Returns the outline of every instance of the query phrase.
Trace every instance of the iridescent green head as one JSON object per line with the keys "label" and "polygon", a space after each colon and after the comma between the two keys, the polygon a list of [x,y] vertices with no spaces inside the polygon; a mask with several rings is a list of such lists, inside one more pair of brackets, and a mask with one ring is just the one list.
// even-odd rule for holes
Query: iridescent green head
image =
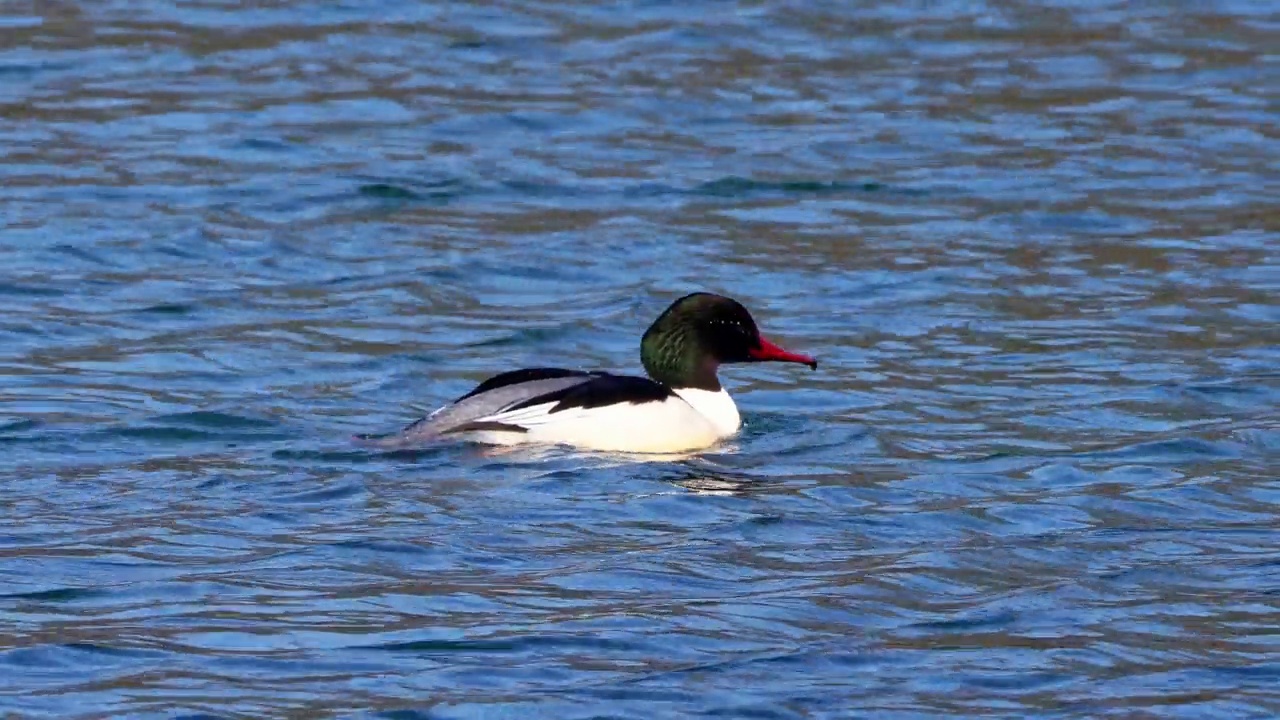
{"label": "iridescent green head", "polygon": [[641,343],[641,359],[646,371],[651,378],[670,387],[720,390],[720,385],[716,373],[721,363],[772,361],[803,363],[816,370],[817,361],[810,357],[789,352],[762,338],[752,317],[745,307],[731,298],[699,291],[678,299],[660,315],[644,334]]}

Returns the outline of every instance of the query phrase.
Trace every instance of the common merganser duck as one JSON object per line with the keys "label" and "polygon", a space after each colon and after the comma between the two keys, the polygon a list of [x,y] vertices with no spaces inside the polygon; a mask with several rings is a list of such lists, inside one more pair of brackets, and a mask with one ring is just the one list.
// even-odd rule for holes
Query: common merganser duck
{"label": "common merganser duck", "polygon": [[674,301],[647,330],[641,340],[641,362],[649,378],[556,368],[534,368],[509,371],[490,378],[465,395],[390,436],[376,437],[362,436],[357,438],[382,447],[399,447],[448,438],[498,445],[530,443],[565,445],[588,450],[648,453],[683,452],[707,448],[737,432],[742,422],[736,404],[720,384],[716,373],[721,364],[768,361],[802,363],[816,370],[817,362],[813,357],[792,353],[762,338],[749,311],[735,299],[699,291]]}

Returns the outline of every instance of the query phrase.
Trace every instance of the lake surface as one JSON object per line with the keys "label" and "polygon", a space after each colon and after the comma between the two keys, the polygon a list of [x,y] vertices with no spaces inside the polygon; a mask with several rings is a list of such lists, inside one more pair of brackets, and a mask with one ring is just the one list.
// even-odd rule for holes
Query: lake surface
{"label": "lake surface", "polygon": [[[1260,718],[1280,715],[1280,314],[1280,10],[1266,2],[618,3],[41,2],[3,5],[0,30],[0,716],[76,718],[829,718],[988,717]],[[500,454],[473,446],[378,454],[353,445],[352,434],[393,431],[498,371],[535,364],[639,372],[638,336],[673,297],[704,288],[744,301],[771,340],[820,357],[821,367],[741,366],[723,372],[747,423],[733,443],[690,459],[640,461],[557,452]]]}

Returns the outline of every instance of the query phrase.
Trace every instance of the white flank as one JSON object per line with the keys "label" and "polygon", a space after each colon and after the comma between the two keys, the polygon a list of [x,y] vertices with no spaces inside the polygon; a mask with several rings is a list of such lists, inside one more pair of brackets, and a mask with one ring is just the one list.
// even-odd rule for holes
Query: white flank
{"label": "white flank", "polygon": [[741,424],[741,418],[735,403],[727,391],[723,389],[712,391],[689,388],[680,388],[673,391],[703,416],[709,420],[721,437],[726,437],[737,432]]}
{"label": "white flank", "polygon": [[645,453],[663,453],[705,449],[737,431],[741,421],[736,406],[727,393],[682,389],[675,391],[678,395],[661,401],[640,403],[620,403],[587,409],[573,408],[549,413],[556,403],[548,403],[490,416],[480,420],[515,425],[526,428],[526,433],[482,431],[472,436],[481,442],[504,445],[528,443],[564,444],[590,450]]}

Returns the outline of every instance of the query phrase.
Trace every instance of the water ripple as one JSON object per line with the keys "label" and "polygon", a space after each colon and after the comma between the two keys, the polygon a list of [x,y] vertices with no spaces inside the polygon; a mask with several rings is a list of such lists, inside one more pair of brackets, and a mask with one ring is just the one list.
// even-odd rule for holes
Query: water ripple
{"label": "water ripple", "polygon": [[[1280,558],[1275,549],[1280,398],[1274,104],[1263,76],[1274,58],[1277,14],[1264,3],[1132,7],[1123,3],[754,5],[720,13],[688,2],[589,7],[553,1],[520,5],[131,3],[41,4],[0,15],[5,198],[0,201],[0,448],[0,714],[18,716],[463,718],[1072,716],[1273,717]],[[746,423],[735,440],[698,457],[633,459],[459,447],[376,453],[350,444],[352,434],[393,430],[510,366],[550,364],[638,372],[638,335],[672,297],[698,287],[742,298],[769,337],[822,358],[818,373],[757,365],[724,369]]]}

